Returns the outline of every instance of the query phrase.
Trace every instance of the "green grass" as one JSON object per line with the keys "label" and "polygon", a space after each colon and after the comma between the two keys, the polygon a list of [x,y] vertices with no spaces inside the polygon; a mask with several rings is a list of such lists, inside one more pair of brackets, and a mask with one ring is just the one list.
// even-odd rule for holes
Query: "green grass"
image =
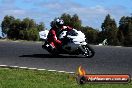
{"label": "green grass", "polygon": [[132,88],[132,83],[124,84],[87,84],[81,85],[77,84],[76,80],[75,79],[75,75],[63,73],[54,72],[42,71],[29,70],[15,69],[6,69],[0,68],[0,88]]}

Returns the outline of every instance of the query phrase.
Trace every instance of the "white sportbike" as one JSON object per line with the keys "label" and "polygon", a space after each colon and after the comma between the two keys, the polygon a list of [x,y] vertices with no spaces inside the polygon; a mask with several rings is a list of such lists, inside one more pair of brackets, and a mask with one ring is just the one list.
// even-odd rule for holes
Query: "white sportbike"
{"label": "white sportbike", "polygon": [[61,31],[61,32],[58,37],[63,43],[62,47],[58,49],[54,49],[52,46],[52,45],[49,44],[48,41],[45,41],[44,45],[42,45],[42,48],[47,50],[50,54],[56,55],[61,54],[77,55],[78,55],[82,54],[85,58],[86,57],[90,58],[94,56],[95,52],[93,48],[87,44],[85,34],[80,31],[76,31],[78,30],[74,29],[70,31]]}

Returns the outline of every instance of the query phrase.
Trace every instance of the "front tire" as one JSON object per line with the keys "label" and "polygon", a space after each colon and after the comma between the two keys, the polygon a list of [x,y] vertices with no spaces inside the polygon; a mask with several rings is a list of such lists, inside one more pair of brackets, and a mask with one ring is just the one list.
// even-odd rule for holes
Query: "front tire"
{"label": "front tire", "polygon": [[88,58],[92,58],[95,54],[95,52],[93,48],[91,46],[87,45],[84,45],[82,46],[83,50],[82,54],[86,57]]}

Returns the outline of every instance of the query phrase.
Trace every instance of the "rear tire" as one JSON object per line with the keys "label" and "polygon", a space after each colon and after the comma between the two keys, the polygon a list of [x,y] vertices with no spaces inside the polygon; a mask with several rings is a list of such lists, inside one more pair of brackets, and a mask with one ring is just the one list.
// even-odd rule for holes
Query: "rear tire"
{"label": "rear tire", "polygon": [[[91,46],[87,45],[83,45],[82,47],[84,50],[82,54],[86,57],[88,58],[92,58],[95,54],[95,52],[93,48]],[[84,51],[85,51],[85,52],[84,53]]]}

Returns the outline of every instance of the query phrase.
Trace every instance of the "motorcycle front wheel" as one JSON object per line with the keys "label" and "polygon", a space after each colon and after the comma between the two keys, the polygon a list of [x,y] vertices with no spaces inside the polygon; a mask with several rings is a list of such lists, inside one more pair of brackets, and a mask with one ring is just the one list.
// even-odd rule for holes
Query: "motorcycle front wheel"
{"label": "motorcycle front wheel", "polygon": [[90,58],[92,58],[95,54],[95,52],[93,48],[87,44],[88,45],[83,45],[82,47],[83,49],[83,53],[82,51],[83,56]]}

